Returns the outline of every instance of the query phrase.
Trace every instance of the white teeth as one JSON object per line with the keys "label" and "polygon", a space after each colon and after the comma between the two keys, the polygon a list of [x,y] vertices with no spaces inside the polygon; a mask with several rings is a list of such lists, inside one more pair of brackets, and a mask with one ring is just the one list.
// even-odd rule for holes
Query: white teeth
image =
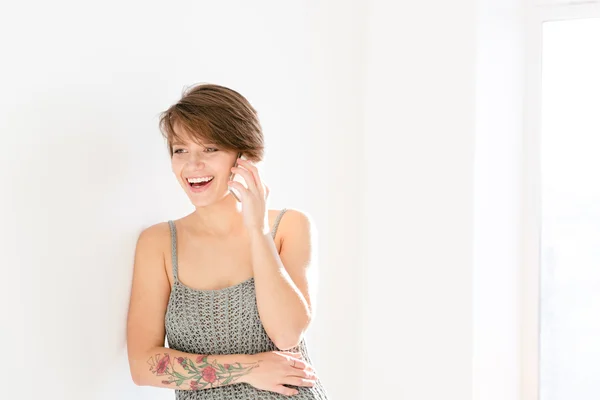
{"label": "white teeth", "polygon": [[213,179],[215,177],[205,177],[201,178],[187,178],[188,182],[191,183],[196,183],[207,182]]}

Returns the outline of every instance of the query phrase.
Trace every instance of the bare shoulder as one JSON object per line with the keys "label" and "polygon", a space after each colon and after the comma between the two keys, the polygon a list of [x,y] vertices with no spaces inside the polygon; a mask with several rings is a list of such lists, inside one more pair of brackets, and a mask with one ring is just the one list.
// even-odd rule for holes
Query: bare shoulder
{"label": "bare shoulder", "polygon": [[[307,234],[313,236],[317,233],[315,221],[311,214],[304,210],[293,208],[286,208],[286,212],[282,215],[278,229],[277,234],[280,234],[284,240],[286,236],[300,234],[305,235]],[[270,210],[274,215],[273,222],[279,213],[280,215],[281,210]]]}
{"label": "bare shoulder", "polygon": [[165,239],[170,236],[170,229],[167,221],[154,224],[147,227],[142,230],[139,236],[139,241],[149,244],[158,246],[154,248],[158,248],[162,249],[164,245]]}
{"label": "bare shoulder", "polygon": [[169,276],[166,262],[167,256],[170,252],[170,245],[171,241],[170,236],[170,229],[168,221],[164,221],[149,226],[143,229],[139,235],[137,247],[142,251],[144,251],[148,254],[153,254],[157,257],[161,257],[164,270]]}

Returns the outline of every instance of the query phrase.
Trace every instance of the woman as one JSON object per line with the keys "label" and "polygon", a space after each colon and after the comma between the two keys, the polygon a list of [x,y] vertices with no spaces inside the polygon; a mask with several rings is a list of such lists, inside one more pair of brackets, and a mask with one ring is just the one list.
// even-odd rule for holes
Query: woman
{"label": "woman", "polygon": [[[142,231],[136,245],[133,279],[127,326],[128,359],[135,384],[175,389],[176,399],[275,399],[294,395],[300,399],[326,399],[326,393],[310,364],[304,336],[314,314],[314,285],[310,285],[309,275],[315,272],[316,236],[309,217],[298,210],[267,210],[268,191],[262,180],[255,163],[262,161],[264,151],[262,130],[255,110],[240,93],[218,85],[204,84],[189,89],[178,102],[162,113],[160,120],[161,131],[167,142],[173,173],[195,207],[195,211],[181,219],[155,224]],[[231,180],[232,174],[242,177],[245,185]],[[239,201],[232,195],[230,188],[239,195]],[[164,347],[166,335],[169,347]]]}

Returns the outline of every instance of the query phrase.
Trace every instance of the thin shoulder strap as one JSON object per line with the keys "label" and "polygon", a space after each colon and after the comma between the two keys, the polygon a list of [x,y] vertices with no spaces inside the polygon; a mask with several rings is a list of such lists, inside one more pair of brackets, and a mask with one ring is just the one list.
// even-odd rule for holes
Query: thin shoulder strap
{"label": "thin shoulder strap", "polygon": [[171,247],[172,261],[172,265],[174,280],[178,280],[178,275],[177,252],[177,248],[176,227],[174,221],[170,220],[169,219],[169,223],[171,235]]}
{"label": "thin shoulder strap", "polygon": [[276,232],[280,222],[283,215],[283,214],[288,210],[285,208],[281,210],[276,219],[276,220],[272,229],[272,237],[274,240],[276,233]]}

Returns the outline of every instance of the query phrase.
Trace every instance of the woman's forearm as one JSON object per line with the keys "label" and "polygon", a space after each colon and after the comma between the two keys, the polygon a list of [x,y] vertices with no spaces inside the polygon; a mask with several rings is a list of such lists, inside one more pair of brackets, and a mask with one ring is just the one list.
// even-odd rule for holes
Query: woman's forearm
{"label": "woman's forearm", "polygon": [[308,306],[301,293],[294,283],[282,264],[273,241],[269,234],[254,231],[250,233],[252,259],[255,282],[257,305],[261,320],[266,332],[277,347],[282,350],[286,350],[295,347],[301,339],[310,322],[310,315]]}
{"label": "woman's forearm", "polygon": [[135,383],[140,386],[151,386],[184,390],[199,390],[245,382],[246,377],[258,364],[251,355],[243,354],[213,355],[201,355],[184,352],[164,347],[154,347],[131,367]]}

